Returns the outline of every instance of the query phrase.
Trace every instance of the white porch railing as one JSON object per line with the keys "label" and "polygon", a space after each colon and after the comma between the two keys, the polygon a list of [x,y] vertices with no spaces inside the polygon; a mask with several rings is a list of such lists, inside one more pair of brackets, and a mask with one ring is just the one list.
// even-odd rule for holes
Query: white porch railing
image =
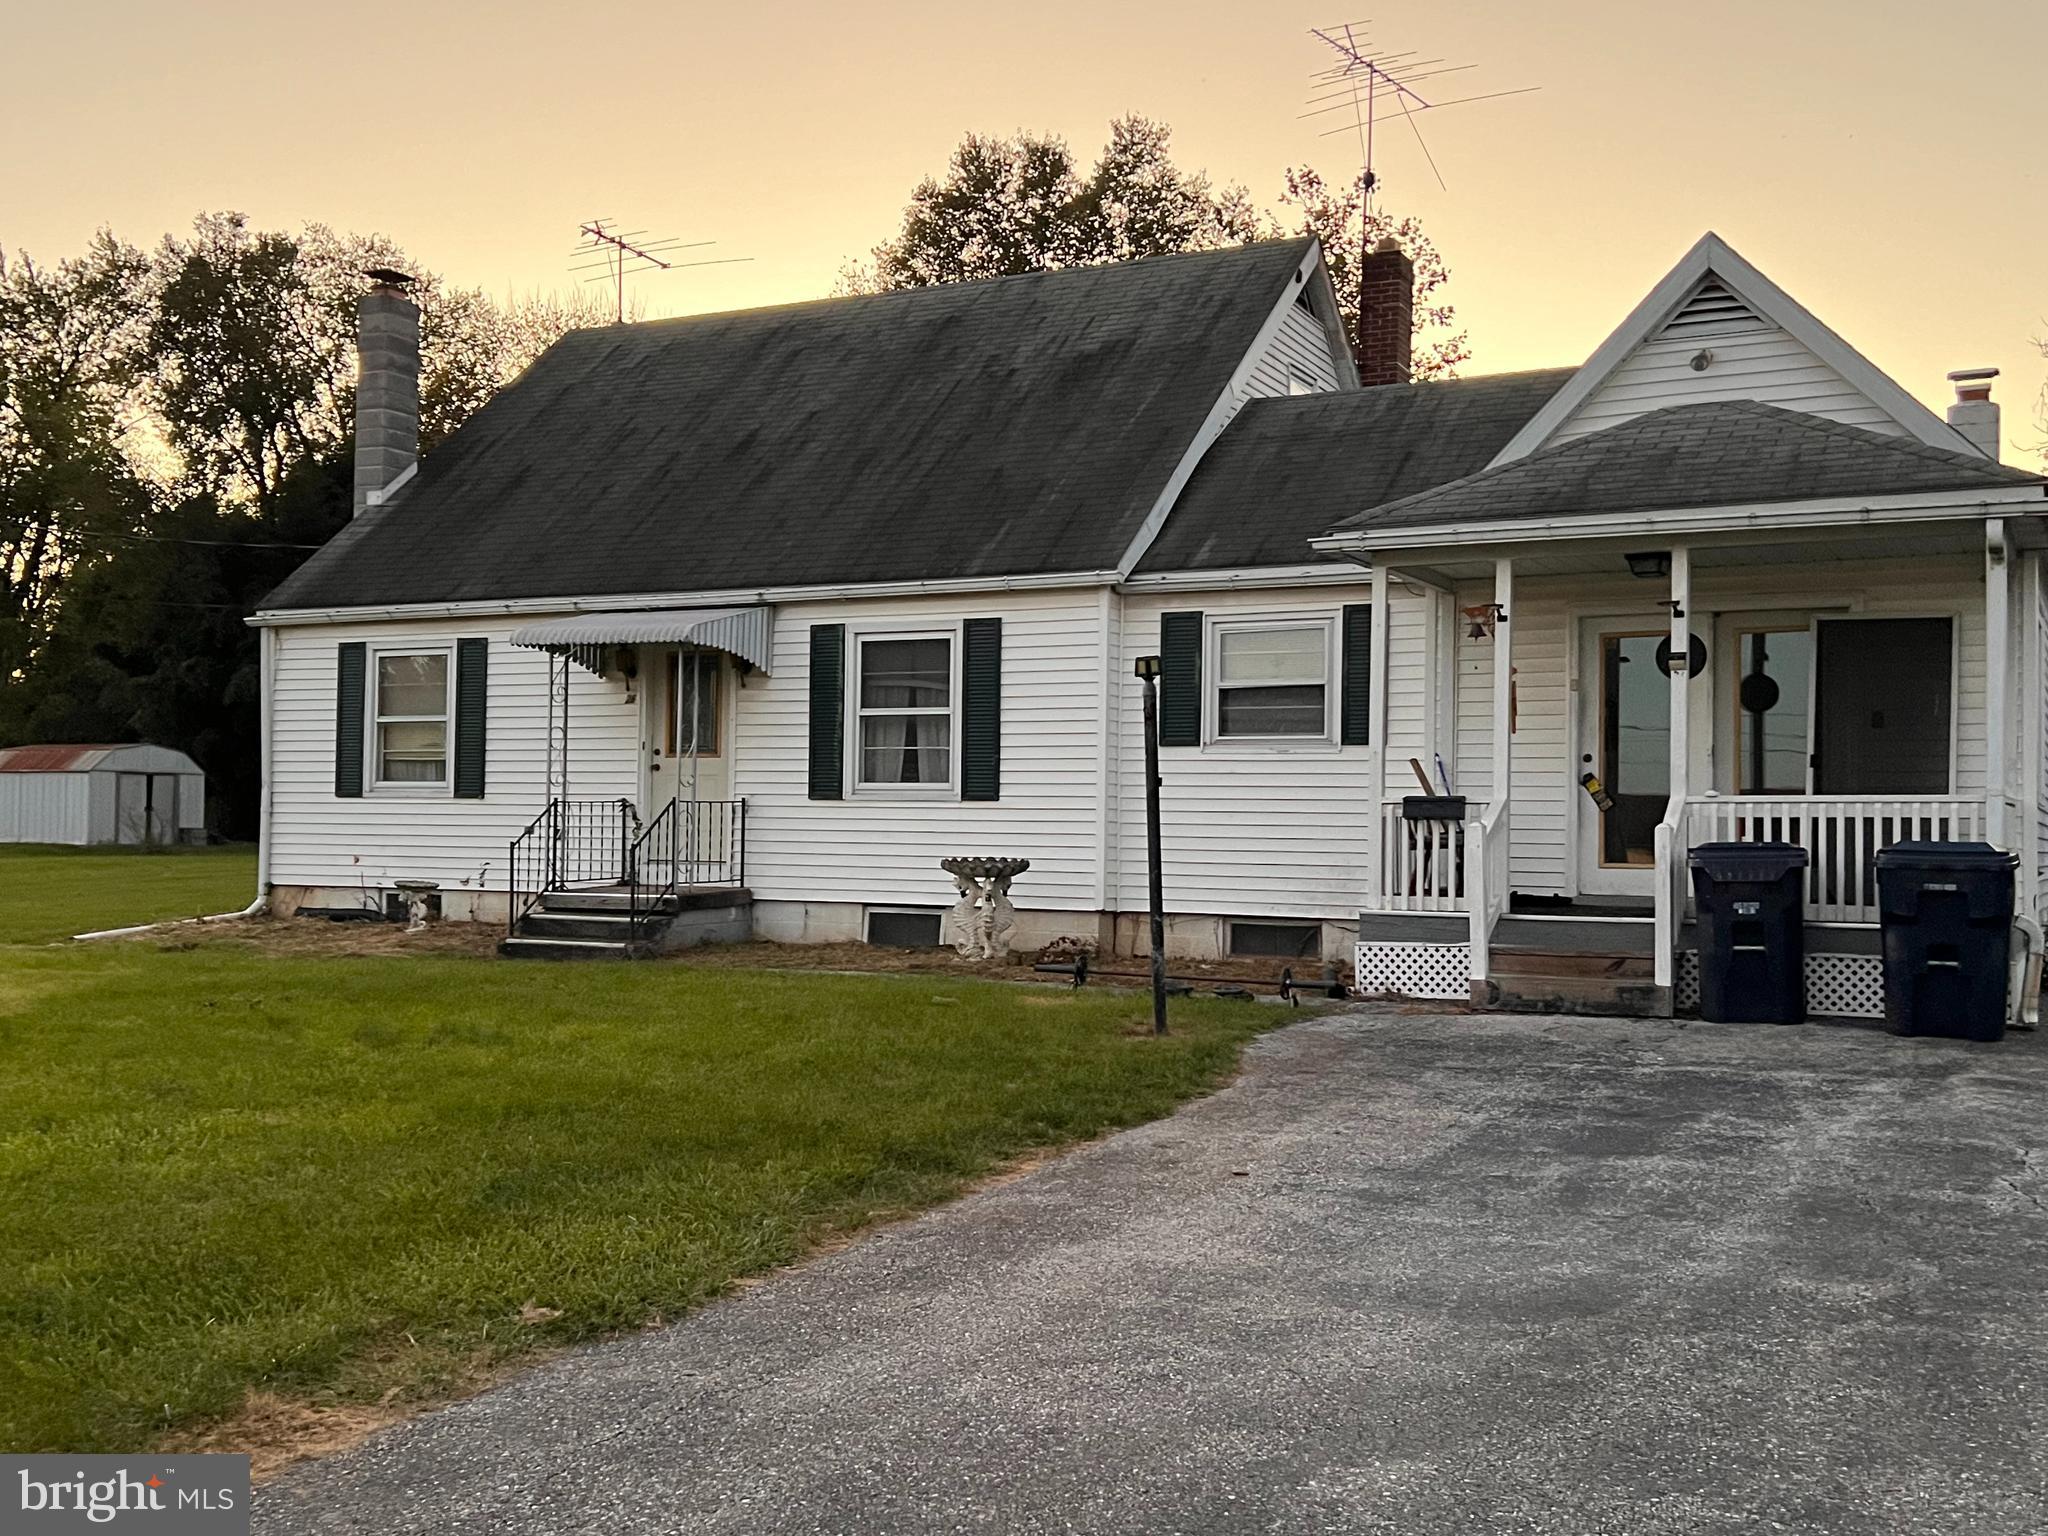
{"label": "white porch railing", "polygon": [[1673,928],[1689,887],[1685,855],[1693,847],[1709,842],[1784,841],[1806,848],[1810,856],[1805,895],[1806,917],[1817,922],[1877,923],[1880,917],[1874,859],[1882,848],[1910,840],[1983,840],[1986,834],[1986,808],[1982,798],[1809,796],[1777,798],[1731,796],[1694,798],[1684,805],[1683,836],[1673,845],[1669,863],[1660,828],[1659,870],[1670,874],[1679,899],[1673,911]]}
{"label": "white porch railing", "polygon": [[1467,911],[1467,823],[1437,820],[1415,821],[1407,819],[1398,800],[1381,806],[1377,857],[1382,861],[1382,911],[1458,913]]}
{"label": "white porch railing", "polygon": [[1489,805],[1483,814],[1466,824],[1467,888],[1470,906],[1470,978],[1482,982],[1490,975],[1490,942],[1495,923],[1507,909],[1510,893],[1510,822],[1507,800]]}

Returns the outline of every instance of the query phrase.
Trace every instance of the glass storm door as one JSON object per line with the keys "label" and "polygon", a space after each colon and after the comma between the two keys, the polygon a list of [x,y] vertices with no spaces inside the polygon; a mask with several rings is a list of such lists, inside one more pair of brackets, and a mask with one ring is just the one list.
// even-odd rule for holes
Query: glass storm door
{"label": "glass storm door", "polygon": [[[1584,626],[1580,670],[1579,748],[1572,792],[1578,797],[1579,854],[1578,889],[1586,895],[1650,896],[1654,889],[1654,833],[1667,807],[1670,790],[1670,681],[1657,665],[1657,651],[1669,632],[1611,620]],[[1598,795],[1583,782],[1588,773],[1598,781]]]}

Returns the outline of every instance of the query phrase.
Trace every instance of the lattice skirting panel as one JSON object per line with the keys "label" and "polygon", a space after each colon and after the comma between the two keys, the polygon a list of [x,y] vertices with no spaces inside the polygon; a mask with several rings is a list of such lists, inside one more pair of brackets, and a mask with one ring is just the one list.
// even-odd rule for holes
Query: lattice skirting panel
{"label": "lattice skirting panel", "polygon": [[1412,942],[1360,942],[1355,945],[1355,969],[1357,990],[1365,996],[1390,996],[1468,1002],[1470,995],[1470,944],[1432,944]]}
{"label": "lattice skirting panel", "polygon": [[[1880,1018],[1884,1016],[1882,962],[1878,955],[1827,953],[1810,953],[1805,956],[1804,971],[1807,1013],[1817,1017]],[[1674,1004],[1679,1012],[1696,1013],[1700,1002],[1700,967],[1698,951],[1680,951],[1677,956]]]}

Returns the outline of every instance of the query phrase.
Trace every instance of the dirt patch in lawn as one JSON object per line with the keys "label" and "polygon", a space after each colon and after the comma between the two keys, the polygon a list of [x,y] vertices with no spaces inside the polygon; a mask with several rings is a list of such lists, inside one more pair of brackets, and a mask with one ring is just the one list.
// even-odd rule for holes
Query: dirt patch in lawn
{"label": "dirt patch in lawn", "polygon": [[[949,949],[896,949],[862,943],[796,945],[757,941],[747,943],[698,947],[671,957],[675,963],[706,967],[942,975],[964,978],[1063,983],[1064,977],[1034,970],[1034,957],[1019,954],[1000,965],[965,960]],[[1313,981],[1323,974],[1323,961],[1258,957],[1235,957],[1215,960],[1172,959],[1167,963],[1170,976],[1191,979],[1198,987],[1235,982],[1276,982],[1289,967],[1298,981]],[[1142,955],[1091,959],[1089,985],[1149,987],[1148,960]],[[1339,977],[1348,979],[1349,967],[1339,967]]]}
{"label": "dirt patch in lawn", "polygon": [[[216,945],[294,957],[494,955],[503,932],[496,923],[440,922],[414,934],[400,924],[293,917],[251,919],[235,923],[163,930],[139,939],[169,949]],[[652,963],[702,968],[929,975],[1060,984],[1063,978],[1034,970],[1034,956],[1015,953],[1005,965],[968,961],[949,949],[900,949],[863,943],[789,944],[763,941],[695,947],[660,957]],[[1171,959],[1169,974],[1191,980],[1199,988],[1245,982],[1276,983],[1287,968],[1305,984],[1323,976],[1321,960],[1265,957],[1236,957],[1212,960]],[[1144,955],[1090,960],[1090,985],[1146,987],[1150,980]],[[1339,966],[1339,979],[1350,980],[1350,967]]]}
{"label": "dirt patch in lawn", "polygon": [[441,956],[491,956],[504,933],[498,924],[459,922],[435,923],[415,934],[403,924],[377,921],[336,921],[307,917],[263,917],[197,928],[164,929],[141,938],[167,950],[204,946],[242,949],[288,957],[324,957],[426,955]]}

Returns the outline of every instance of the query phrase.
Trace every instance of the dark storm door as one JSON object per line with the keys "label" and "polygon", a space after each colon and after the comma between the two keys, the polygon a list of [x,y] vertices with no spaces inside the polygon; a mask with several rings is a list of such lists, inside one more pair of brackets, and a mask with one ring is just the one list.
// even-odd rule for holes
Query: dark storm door
{"label": "dark storm door", "polygon": [[1889,796],[1942,795],[1950,793],[1954,620],[1941,617],[1900,619],[1820,619],[1817,628],[1813,783],[1816,794]]}

